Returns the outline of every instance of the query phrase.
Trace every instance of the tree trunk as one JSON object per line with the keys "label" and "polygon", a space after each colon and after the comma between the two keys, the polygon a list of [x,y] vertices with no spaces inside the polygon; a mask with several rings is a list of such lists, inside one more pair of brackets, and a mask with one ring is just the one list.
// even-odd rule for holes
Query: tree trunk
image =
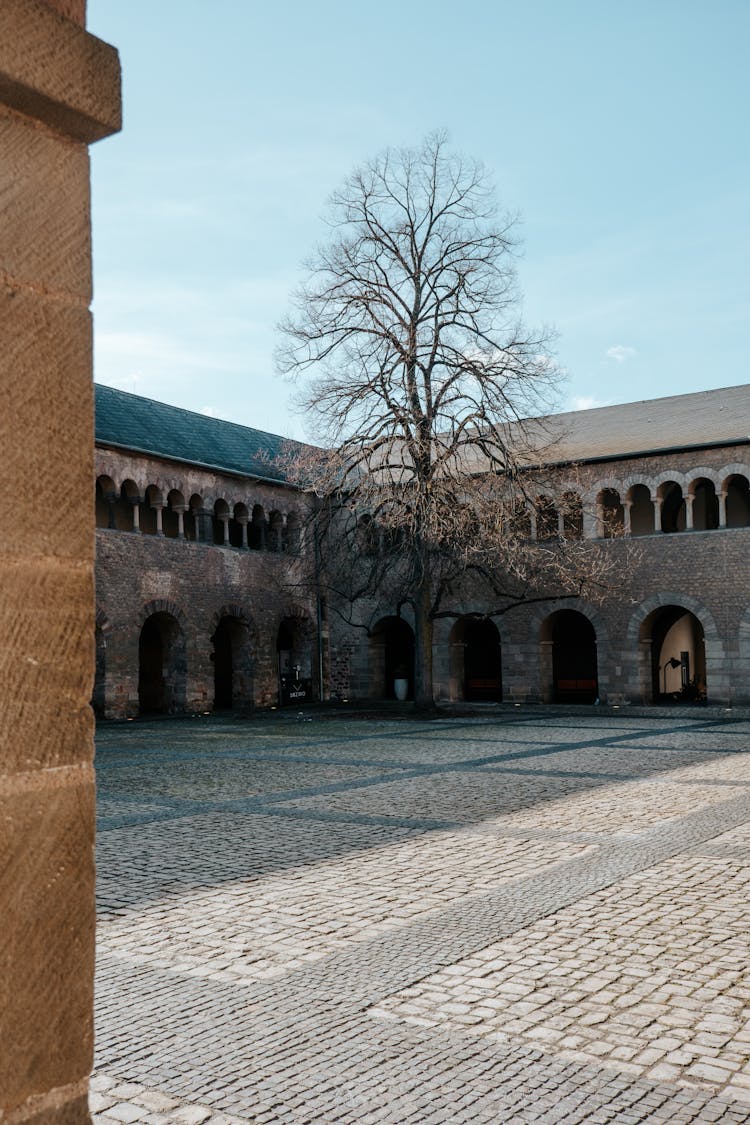
{"label": "tree trunk", "polygon": [[414,688],[415,706],[428,708],[433,706],[433,658],[432,654],[433,622],[430,615],[431,603],[431,585],[428,578],[424,578],[418,589],[414,601],[415,623],[415,651]]}

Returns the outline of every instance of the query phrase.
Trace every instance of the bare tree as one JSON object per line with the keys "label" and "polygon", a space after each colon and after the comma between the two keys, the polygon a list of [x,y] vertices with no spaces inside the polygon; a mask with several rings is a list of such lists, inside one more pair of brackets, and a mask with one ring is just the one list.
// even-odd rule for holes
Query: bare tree
{"label": "bare tree", "polygon": [[[322,448],[296,457],[296,476],[319,496],[317,536],[326,539],[321,576],[340,608],[374,596],[413,609],[415,628],[415,699],[422,706],[432,701],[432,633],[435,617],[450,613],[446,599],[458,583],[481,582],[492,615],[528,598],[580,592],[601,581],[603,569],[593,544],[567,540],[563,499],[556,498],[555,526],[549,529],[551,484],[537,466],[550,459],[550,437],[542,418],[554,399],[559,377],[547,334],[527,331],[521,320],[514,262],[514,219],[499,213],[483,166],[450,153],[441,134],[429,137],[419,149],[389,150],[353,173],[329,202],[330,241],[308,262],[308,278],[295,296],[296,313],[283,322],[284,342],[278,361],[282,373],[310,376],[301,382],[300,404],[308,413]],[[529,521],[537,520],[537,536],[532,542]]]}

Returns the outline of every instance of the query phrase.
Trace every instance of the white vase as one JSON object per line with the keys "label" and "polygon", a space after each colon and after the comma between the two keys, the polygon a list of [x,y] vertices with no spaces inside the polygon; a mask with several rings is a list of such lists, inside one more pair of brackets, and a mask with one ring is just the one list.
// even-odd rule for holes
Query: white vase
{"label": "white vase", "polygon": [[395,696],[398,701],[406,701],[408,694],[408,678],[395,677],[394,682],[394,692]]}

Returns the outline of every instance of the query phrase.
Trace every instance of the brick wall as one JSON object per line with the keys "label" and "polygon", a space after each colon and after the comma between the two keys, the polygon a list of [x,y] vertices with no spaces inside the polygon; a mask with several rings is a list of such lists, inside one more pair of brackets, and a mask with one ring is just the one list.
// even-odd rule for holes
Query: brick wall
{"label": "brick wall", "polygon": [[249,635],[248,673],[252,680],[249,704],[259,708],[278,704],[277,636],[282,619],[299,618],[311,633],[311,671],[315,673],[314,644],[315,604],[308,596],[303,598],[294,583],[296,561],[282,554],[249,551],[133,533],[97,529],[97,608],[105,642],[106,691],[105,715],[114,719],[138,714],[138,646],[142,624],[151,613],[166,612],[177,619],[185,639],[186,673],[184,710],[197,713],[213,709],[214,694],[213,638],[219,619],[228,612],[241,620]]}

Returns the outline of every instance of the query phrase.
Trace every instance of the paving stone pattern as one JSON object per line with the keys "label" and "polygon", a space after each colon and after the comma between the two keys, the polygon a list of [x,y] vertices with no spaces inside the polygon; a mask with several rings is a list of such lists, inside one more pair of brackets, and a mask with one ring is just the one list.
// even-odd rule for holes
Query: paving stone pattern
{"label": "paving stone pattern", "polygon": [[531,709],[490,718],[366,721],[288,716],[242,722],[207,720],[109,726],[99,732],[97,1061],[90,1102],[95,1121],[161,1123],[492,1123],[496,1125],[669,1122],[750,1123],[750,723],[714,717],[563,716]]}

